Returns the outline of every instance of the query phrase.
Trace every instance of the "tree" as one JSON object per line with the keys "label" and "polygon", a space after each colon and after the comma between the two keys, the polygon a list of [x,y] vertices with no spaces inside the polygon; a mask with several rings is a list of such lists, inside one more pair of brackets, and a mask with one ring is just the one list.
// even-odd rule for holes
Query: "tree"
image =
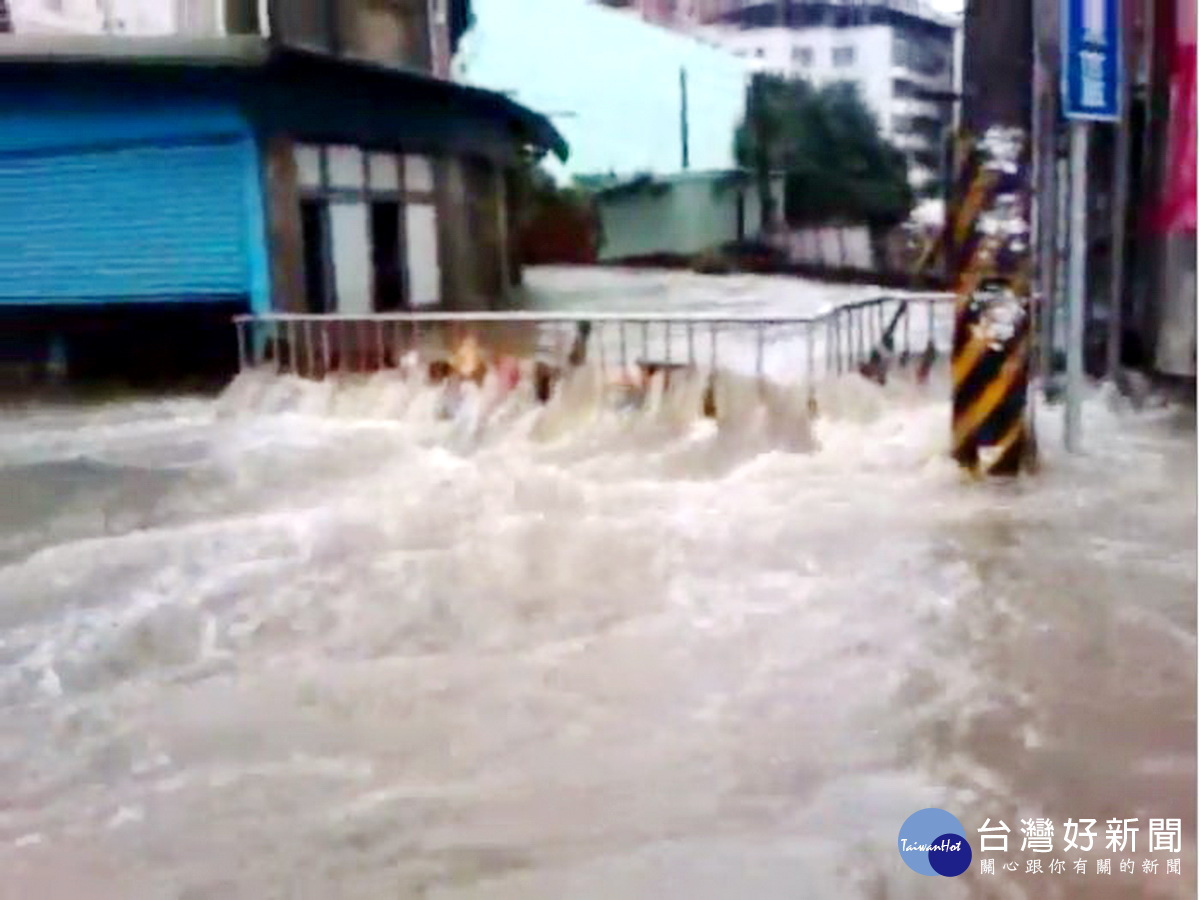
{"label": "tree", "polygon": [[835,83],[816,89],[809,82],[757,75],[748,92],[745,118],[735,133],[735,154],[739,164],[756,172],[761,189],[769,171],[785,173],[785,218],[791,225],[842,220],[867,223],[875,229],[888,228],[905,220],[915,200],[907,179],[907,168],[903,155],[881,136],[874,119],[852,83]]}

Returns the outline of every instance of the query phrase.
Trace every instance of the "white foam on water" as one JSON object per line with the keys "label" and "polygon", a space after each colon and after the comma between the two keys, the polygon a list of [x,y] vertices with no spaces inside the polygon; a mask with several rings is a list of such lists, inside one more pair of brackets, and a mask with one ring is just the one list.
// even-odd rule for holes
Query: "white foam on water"
{"label": "white foam on water", "polygon": [[[656,375],[640,403],[625,408],[609,374],[596,364],[572,372],[544,407],[527,379],[506,394],[493,376],[449,402],[444,389],[388,373],[313,381],[252,371],[214,401],[14,412],[0,427],[0,475],[28,487],[21,514],[0,506],[0,681],[0,865],[29,895],[52,896],[58,878],[108,889],[94,859],[135,859],[124,896],[525,897],[618,896],[909,897],[929,887],[901,864],[893,843],[902,818],[925,805],[943,805],[974,826],[1027,809],[1061,819],[1142,804],[1165,816],[1194,783],[1194,733],[1182,715],[1194,677],[1195,428],[1174,409],[1128,410],[1102,394],[1088,398],[1084,455],[1063,454],[1058,410],[1037,410],[1044,470],[1014,485],[968,483],[948,459],[949,410],[944,368],[924,387],[901,375],[882,387],[853,376],[818,383],[814,418],[803,381],[759,382],[740,369]],[[946,883],[961,896],[980,896],[981,885],[966,878]],[[1033,882],[1011,881],[1011,896],[1044,896]],[[710,379],[717,397],[717,419],[702,415]],[[688,278],[664,282],[687,296]]]}

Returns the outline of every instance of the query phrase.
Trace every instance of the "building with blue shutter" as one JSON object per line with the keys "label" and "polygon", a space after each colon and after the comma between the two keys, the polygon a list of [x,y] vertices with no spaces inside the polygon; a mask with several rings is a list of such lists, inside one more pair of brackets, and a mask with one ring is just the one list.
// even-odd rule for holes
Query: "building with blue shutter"
{"label": "building with blue shutter", "polygon": [[394,43],[355,49],[354,36],[380,33],[350,19],[323,37],[312,21],[276,22],[270,38],[253,33],[206,38],[0,37],[0,363],[64,361],[74,376],[224,373],[237,363],[231,315],[256,310],[363,313],[412,307],[485,308],[519,281],[519,264],[510,247],[511,179],[528,152],[566,154],[565,145],[546,119],[495,93],[455,84],[432,75],[434,47],[412,43],[413,29],[396,31]]}

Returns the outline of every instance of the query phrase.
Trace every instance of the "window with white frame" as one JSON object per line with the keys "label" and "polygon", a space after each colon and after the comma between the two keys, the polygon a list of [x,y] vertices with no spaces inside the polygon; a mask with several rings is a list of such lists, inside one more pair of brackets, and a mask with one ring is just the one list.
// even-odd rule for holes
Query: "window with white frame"
{"label": "window with white frame", "polygon": [[835,67],[848,67],[854,65],[856,61],[856,48],[853,46],[843,46],[834,48],[832,54],[832,62]]}
{"label": "window with white frame", "polygon": [[792,51],[792,56],[793,62],[801,66],[806,67],[812,66],[814,61],[814,50],[810,47],[794,47]]}
{"label": "window with white frame", "polygon": [[440,302],[440,269],[437,259],[437,218],[433,162],[427,157],[342,145],[333,146],[297,145],[294,150],[302,229],[306,308],[313,312],[335,311],[356,314]]}

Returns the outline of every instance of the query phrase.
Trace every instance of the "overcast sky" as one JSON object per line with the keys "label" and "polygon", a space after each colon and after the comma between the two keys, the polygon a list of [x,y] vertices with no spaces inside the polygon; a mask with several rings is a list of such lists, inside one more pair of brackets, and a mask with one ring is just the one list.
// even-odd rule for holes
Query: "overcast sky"
{"label": "overcast sky", "polygon": [[932,6],[943,12],[950,13],[958,13],[962,11],[964,4],[964,0],[929,0]]}

